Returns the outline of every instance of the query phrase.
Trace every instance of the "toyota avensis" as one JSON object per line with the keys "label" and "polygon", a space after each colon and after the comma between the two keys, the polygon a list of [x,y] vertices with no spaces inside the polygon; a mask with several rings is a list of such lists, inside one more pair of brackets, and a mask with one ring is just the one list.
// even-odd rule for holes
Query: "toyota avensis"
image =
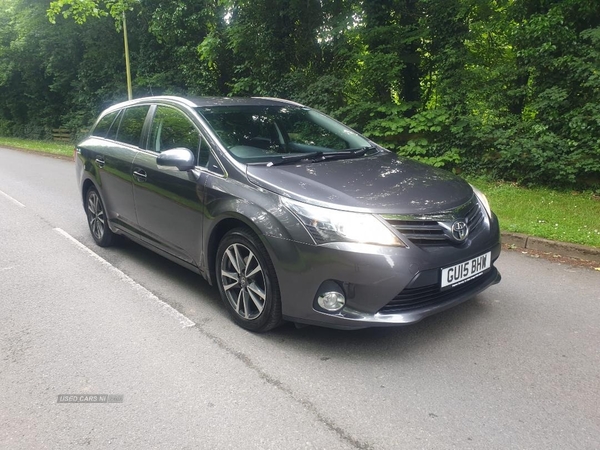
{"label": "toyota avensis", "polygon": [[209,283],[217,285],[226,308],[238,324],[252,331],[266,331],[286,321],[351,329],[412,323],[469,299],[501,279],[494,263],[500,253],[499,224],[482,192],[450,173],[398,156],[316,110],[289,101],[267,98],[203,98],[149,97],[118,104],[103,112],[93,127],[90,136],[77,145],[75,158],[78,183],[91,233],[97,245],[108,246],[121,234],[202,275]]}

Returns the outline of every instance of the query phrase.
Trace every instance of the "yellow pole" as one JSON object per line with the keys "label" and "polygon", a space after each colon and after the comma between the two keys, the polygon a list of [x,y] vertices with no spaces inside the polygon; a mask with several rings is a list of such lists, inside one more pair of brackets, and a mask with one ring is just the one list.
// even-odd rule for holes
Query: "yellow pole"
{"label": "yellow pole", "polygon": [[125,55],[126,69],[127,83],[128,99],[130,100],[133,98],[132,93],[131,72],[130,69],[129,50],[128,43],[128,38],[125,13],[123,10],[123,25],[124,39]]}

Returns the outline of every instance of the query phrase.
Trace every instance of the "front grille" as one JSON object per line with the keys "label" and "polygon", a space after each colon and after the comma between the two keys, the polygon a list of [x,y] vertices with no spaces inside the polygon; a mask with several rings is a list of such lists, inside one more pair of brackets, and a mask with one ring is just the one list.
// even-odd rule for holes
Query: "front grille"
{"label": "front grille", "polygon": [[408,220],[388,220],[389,223],[398,231],[406,237],[412,242],[417,245],[445,245],[451,243],[448,237],[444,232],[444,228],[436,221],[424,221]]}
{"label": "front grille", "polygon": [[406,312],[413,310],[436,305],[443,302],[451,300],[471,291],[477,292],[477,288],[489,284],[492,279],[496,277],[497,271],[493,266],[492,268],[479,277],[455,287],[445,290],[441,290],[439,284],[430,285],[414,288],[406,288],[378,312],[382,314],[394,314]]}
{"label": "front grille", "polygon": [[415,216],[413,217],[384,215],[383,218],[399,232],[414,244],[420,246],[444,246],[461,244],[452,239],[450,231],[452,224],[455,220],[464,220],[467,224],[469,228],[469,234],[474,234],[484,221],[484,213],[477,200],[474,198],[466,204],[453,210],[438,214]]}

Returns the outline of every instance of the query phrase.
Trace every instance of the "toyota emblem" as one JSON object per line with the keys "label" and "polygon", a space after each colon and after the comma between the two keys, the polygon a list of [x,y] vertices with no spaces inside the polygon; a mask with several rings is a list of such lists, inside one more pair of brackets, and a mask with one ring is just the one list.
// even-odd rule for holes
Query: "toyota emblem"
{"label": "toyota emblem", "polygon": [[451,231],[454,239],[459,242],[463,242],[467,237],[469,232],[468,225],[463,221],[455,221],[452,225]]}

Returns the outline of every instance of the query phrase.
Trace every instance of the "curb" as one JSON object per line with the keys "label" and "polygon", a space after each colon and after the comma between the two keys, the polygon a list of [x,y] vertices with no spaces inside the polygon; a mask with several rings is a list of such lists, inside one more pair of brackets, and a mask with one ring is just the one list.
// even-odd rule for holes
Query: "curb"
{"label": "curb", "polygon": [[600,262],[600,248],[548,240],[541,238],[517,233],[501,232],[502,243],[513,247],[534,250],[542,252],[560,254],[558,255],[591,261]]}
{"label": "curb", "polygon": [[[541,238],[518,233],[506,232],[501,232],[502,243],[515,248],[529,249],[547,253],[554,253],[562,256],[575,258],[589,261],[600,262],[600,247],[591,247],[582,245],[549,240]],[[9,146],[1,146],[4,148],[38,154],[44,156],[73,161],[73,158],[65,155],[51,154],[39,151]]]}

